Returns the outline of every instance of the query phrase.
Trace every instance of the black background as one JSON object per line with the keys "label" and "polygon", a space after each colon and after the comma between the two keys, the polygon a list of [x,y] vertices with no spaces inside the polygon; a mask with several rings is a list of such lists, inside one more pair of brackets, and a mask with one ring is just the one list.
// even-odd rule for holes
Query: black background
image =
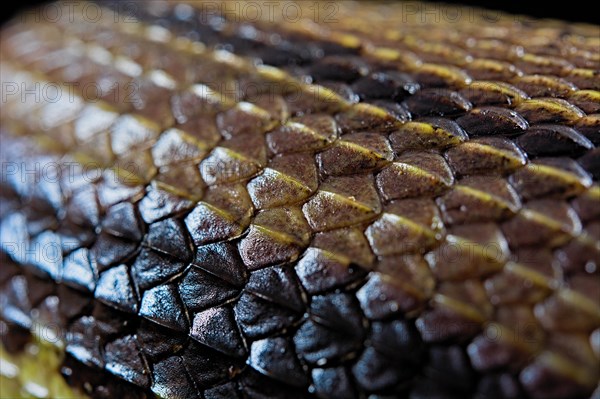
{"label": "black background", "polygon": [[[561,0],[550,3],[542,4],[538,2],[534,4],[525,0],[505,0],[501,1],[497,0],[481,1],[464,0],[458,1],[446,0],[445,3],[454,4],[462,4],[472,6],[479,6],[492,9],[501,10],[513,13],[524,14],[537,17],[562,19],[572,21],[587,22],[596,24],[600,22],[600,17],[593,12],[590,8],[590,1],[576,0]],[[8,20],[17,11],[25,7],[46,2],[38,0],[25,0],[17,2],[11,1],[5,1],[2,7],[1,22]]]}

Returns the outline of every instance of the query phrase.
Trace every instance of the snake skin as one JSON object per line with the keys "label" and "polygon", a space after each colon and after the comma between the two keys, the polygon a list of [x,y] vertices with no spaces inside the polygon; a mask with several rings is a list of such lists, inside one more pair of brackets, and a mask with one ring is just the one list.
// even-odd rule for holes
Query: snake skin
{"label": "snake skin", "polygon": [[[18,338],[40,326],[53,326],[66,355],[67,380],[94,398],[236,398],[588,398],[599,393],[600,363],[600,74],[600,27],[533,19],[463,8],[461,18],[452,19],[440,5],[323,2],[320,17],[292,21],[265,13],[254,19],[239,3],[153,1],[124,9],[120,2],[102,3],[97,21],[66,13],[52,21],[29,14],[2,28],[0,68],[3,91],[0,128],[2,171],[0,202],[0,322],[4,347],[17,353],[24,345]],[[304,15],[313,15],[315,3],[299,2],[293,7]]]}

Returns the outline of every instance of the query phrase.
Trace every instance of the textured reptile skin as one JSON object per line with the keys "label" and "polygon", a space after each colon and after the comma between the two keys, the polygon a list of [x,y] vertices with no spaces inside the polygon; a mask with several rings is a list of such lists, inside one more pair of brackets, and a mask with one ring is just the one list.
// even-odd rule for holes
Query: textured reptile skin
{"label": "textured reptile skin", "polygon": [[[124,9],[121,3],[103,3],[98,21],[67,13],[52,21],[30,14],[4,27],[0,35],[2,85],[0,231],[1,235],[0,308],[4,347],[16,353],[24,345],[17,337],[41,324],[56,326],[72,382],[93,397],[235,398],[586,398],[598,391],[600,344],[600,125],[599,27],[536,20],[463,8],[458,19],[444,7],[418,4],[323,3],[320,17],[296,20],[263,11],[257,19],[240,3],[168,3],[156,1]],[[292,3],[302,15],[315,16],[312,2]]]}

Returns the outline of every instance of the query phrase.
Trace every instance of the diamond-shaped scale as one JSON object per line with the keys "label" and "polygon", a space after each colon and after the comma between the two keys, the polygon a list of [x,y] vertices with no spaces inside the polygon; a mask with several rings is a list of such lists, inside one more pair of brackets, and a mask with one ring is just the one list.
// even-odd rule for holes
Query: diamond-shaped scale
{"label": "diamond-shaped scale", "polygon": [[154,163],[158,168],[181,162],[196,161],[200,161],[206,153],[208,146],[203,142],[192,136],[183,130],[175,128],[171,128],[162,133],[156,143],[152,148],[152,152]]}
{"label": "diamond-shaped scale", "polygon": [[410,315],[420,311],[433,294],[435,285],[435,281],[426,261],[420,256],[411,255],[407,256],[392,256],[383,258],[377,266],[377,272],[370,274],[366,283],[360,288],[356,294],[365,315],[370,319],[374,320],[387,318],[392,315],[401,314]]}
{"label": "diamond-shaped scale", "polygon": [[442,280],[462,279],[489,274],[498,271],[507,260],[509,252],[507,240],[498,227],[490,223],[463,225],[448,229],[445,241],[437,248],[425,256],[435,276]]}
{"label": "diamond-shaped scale", "polygon": [[366,233],[372,248],[377,255],[388,255],[415,252],[419,251],[423,252],[432,247],[443,233],[443,226],[438,209],[434,202],[428,199],[409,199],[393,201],[384,207],[384,212],[381,217],[367,228]]}
{"label": "diamond-shaped scale", "polygon": [[377,176],[377,185],[383,197],[387,200],[425,196],[431,196],[438,195],[447,190],[454,180],[453,173],[443,157],[429,152],[410,152],[402,155],[393,163],[382,170]]}
{"label": "diamond-shaped scale", "polygon": [[330,144],[337,138],[339,129],[335,120],[328,115],[324,114],[311,114],[294,118],[267,134],[267,142],[270,150],[274,153],[282,153],[318,150]]}
{"label": "diamond-shaped scale", "polygon": [[322,183],[318,191],[303,207],[303,212],[312,228],[319,231],[348,226],[372,219],[381,211],[380,201],[374,186],[373,180],[370,175],[357,175],[346,177],[330,177]]}
{"label": "diamond-shaped scale", "polygon": [[187,331],[189,325],[184,307],[180,300],[176,286],[172,284],[163,284],[145,291],[142,297],[139,311],[139,315],[170,329],[178,331]]}
{"label": "diamond-shaped scale", "polygon": [[221,307],[219,308],[211,308],[205,311],[195,314],[193,319],[190,332],[190,336],[197,341],[207,346],[231,356],[241,357],[246,354],[245,344],[240,334],[236,323],[233,317],[233,313],[229,307]]}
{"label": "diamond-shaped scale", "polygon": [[440,285],[432,299],[432,309],[422,313],[416,321],[416,325],[422,337],[425,342],[466,341],[480,331],[482,324],[491,316],[492,308],[488,301],[482,284],[476,280],[466,280],[459,283],[444,283]]}
{"label": "diamond-shaped scale", "polygon": [[216,186],[208,189],[202,201],[198,203],[185,219],[186,226],[195,244],[199,245],[221,240],[234,238],[242,234],[245,229],[249,224],[253,209],[252,203],[247,191],[243,185],[234,185]]}
{"label": "diamond-shaped scale", "polygon": [[458,181],[448,193],[438,199],[444,221],[449,224],[455,224],[479,222],[505,219],[515,214],[521,205],[519,197],[515,191],[504,179],[484,176],[472,176]]}
{"label": "diamond-shaped scale", "polygon": [[541,158],[530,163],[510,176],[509,180],[511,184],[524,199],[531,199],[546,196],[562,198],[567,198],[585,191],[591,184],[591,177],[574,161],[567,158]]}
{"label": "diamond-shaped scale", "polygon": [[218,147],[212,150],[211,154],[202,161],[200,165],[200,171],[205,182],[210,185],[236,182],[236,181],[251,177],[259,172],[266,165],[266,149],[264,138],[257,134],[248,134],[241,136],[236,136],[228,140],[221,142]]}
{"label": "diamond-shaped scale", "polygon": [[[317,155],[317,162],[321,171],[328,175],[342,175],[367,172],[373,170],[379,169],[390,162],[393,158],[392,150],[385,136],[377,133],[365,133],[344,134],[343,139],[339,140],[330,148]],[[345,160],[343,164],[338,163],[339,158]]]}
{"label": "diamond-shaped scale", "polygon": [[140,117],[129,115],[124,115],[117,119],[111,129],[111,146],[114,153],[120,156],[132,151],[150,147],[158,136],[158,128],[152,122]]}
{"label": "diamond-shaped scale", "polygon": [[508,139],[496,137],[484,137],[482,138],[477,138],[451,148],[446,152],[446,156],[451,167],[460,175],[485,174],[494,171],[505,173],[516,170],[526,164],[526,159],[525,155],[521,149]]}
{"label": "diamond-shaped scale", "polygon": [[250,270],[270,265],[293,261],[299,257],[303,248],[307,246],[310,238],[310,228],[299,208],[295,207],[268,209],[257,214],[246,235],[241,241],[239,246],[240,254],[246,265]]}
{"label": "diamond-shaped scale", "polygon": [[260,209],[268,208],[290,204],[303,200],[310,196],[318,188],[318,181],[317,170],[312,155],[301,153],[303,154],[293,154],[274,157],[270,160],[268,165],[261,174],[250,181],[247,186],[248,191],[255,206]]}
{"label": "diamond-shaped scale", "polygon": [[422,118],[417,121],[408,122],[401,126],[397,131],[390,134],[390,140],[394,151],[399,154],[407,150],[416,150],[438,148],[446,148],[461,143],[468,139],[466,132],[455,122],[449,119],[443,118]]}

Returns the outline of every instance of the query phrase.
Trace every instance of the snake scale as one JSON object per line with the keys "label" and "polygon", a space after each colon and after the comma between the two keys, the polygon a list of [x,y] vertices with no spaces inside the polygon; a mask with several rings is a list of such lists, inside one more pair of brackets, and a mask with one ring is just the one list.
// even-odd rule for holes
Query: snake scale
{"label": "snake scale", "polygon": [[271,1],[106,2],[54,2],[19,15],[1,28],[0,213],[0,396],[36,398],[411,398],[516,398],[551,399],[600,397],[600,148],[600,27],[428,3]]}

